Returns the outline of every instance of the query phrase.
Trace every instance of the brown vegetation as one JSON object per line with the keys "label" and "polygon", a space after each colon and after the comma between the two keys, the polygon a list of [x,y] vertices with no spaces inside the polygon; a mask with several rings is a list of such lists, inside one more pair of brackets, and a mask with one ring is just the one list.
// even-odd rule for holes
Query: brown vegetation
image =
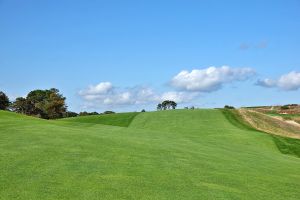
{"label": "brown vegetation", "polygon": [[263,131],[268,133],[282,136],[287,137],[300,139],[300,125],[296,123],[295,124],[284,120],[277,117],[268,116],[268,115],[261,113],[251,109],[241,109],[240,108],[239,113],[245,122],[252,127],[258,130]]}

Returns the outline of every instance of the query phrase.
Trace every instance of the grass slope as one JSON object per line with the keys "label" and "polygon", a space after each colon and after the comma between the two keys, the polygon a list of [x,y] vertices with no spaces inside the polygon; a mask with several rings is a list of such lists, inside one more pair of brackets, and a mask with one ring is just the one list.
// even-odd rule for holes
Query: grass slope
{"label": "grass slope", "polygon": [[283,118],[285,120],[292,120],[300,124],[300,114],[286,114],[270,113],[266,113],[271,116],[275,116]]}
{"label": "grass slope", "polygon": [[119,126],[124,127],[128,127],[131,122],[138,113],[136,112],[132,112],[130,113],[124,113],[112,114],[98,115],[84,116],[68,118],[61,119],[61,121],[83,123],[101,124],[108,125]]}
{"label": "grass slope", "polygon": [[285,154],[290,154],[296,156],[300,158],[300,141],[299,139],[287,138],[275,136],[273,136],[274,140],[275,143],[280,151]]}
{"label": "grass slope", "polygon": [[[272,135],[275,143],[278,148],[282,153],[296,156],[300,158],[300,140],[298,139],[291,138]],[[223,114],[224,114],[229,121],[234,125],[240,128],[251,130],[255,130],[255,128],[250,126],[250,124],[243,120],[243,118],[240,113],[236,110],[232,110],[222,109]],[[274,124],[273,120],[272,123],[264,127],[269,127],[269,126]]]}
{"label": "grass slope", "polygon": [[230,123],[222,112],[218,110],[178,110],[147,113],[141,113],[134,118],[128,127],[108,126],[99,124],[79,123],[75,121],[46,121],[5,112],[0,112],[0,199],[112,199],[253,199],[257,200],[272,199],[298,199],[300,194],[300,158],[283,154],[279,151],[271,136],[260,132],[240,128]]}
{"label": "grass slope", "polygon": [[294,122],[296,124],[292,124],[280,119],[275,118],[262,113],[251,110],[241,109],[238,112],[240,116],[248,125],[257,129],[268,133],[291,138],[300,139],[300,129],[299,124],[298,124]]}

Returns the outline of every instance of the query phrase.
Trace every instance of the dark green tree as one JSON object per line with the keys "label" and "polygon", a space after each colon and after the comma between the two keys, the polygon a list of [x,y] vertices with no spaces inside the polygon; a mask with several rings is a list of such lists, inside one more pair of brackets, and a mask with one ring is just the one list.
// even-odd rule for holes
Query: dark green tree
{"label": "dark green tree", "polygon": [[64,115],[67,109],[66,110],[65,99],[66,98],[61,95],[58,90],[51,89],[50,92],[49,96],[47,96],[47,100],[45,104],[44,105],[44,109],[47,115],[47,118],[50,119],[62,118]]}
{"label": "dark green tree", "polygon": [[18,113],[27,114],[28,108],[27,100],[26,99],[22,97],[18,97],[13,103],[12,106],[13,111]]}
{"label": "dark green tree", "polygon": [[94,111],[95,112],[91,112],[83,111],[85,112],[81,112],[80,111],[79,116],[84,116],[95,115],[99,115],[99,113]]}
{"label": "dark green tree", "polygon": [[177,107],[177,103],[173,101],[171,101],[169,102],[173,110],[174,109]]}
{"label": "dark green tree", "polygon": [[225,105],[224,108],[227,109],[235,109],[235,107],[227,105]]}
{"label": "dark green tree", "polygon": [[162,110],[162,104],[160,102],[157,106],[157,110]]}
{"label": "dark green tree", "polygon": [[90,115],[99,115],[99,113],[95,111],[93,112],[91,112]]}
{"label": "dark green tree", "polygon": [[169,105],[169,100],[166,100],[161,103],[162,105],[162,109],[164,110],[168,109]]}
{"label": "dark green tree", "polygon": [[65,117],[77,117],[78,115],[78,113],[70,111],[67,111],[64,116]]}
{"label": "dark green tree", "polygon": [[29,92],[26,98],[27,102],[27,109],[28,109],[26,113],[29,115],[37,116],[38,117],[47,119],[46,107],[48,96],[47,94],[49,90],[35,90],[30,92]]}
{"label": "dark green tree", "polygon": [[25,114],[35,116],[46,119],[53,119],[60,118],[64,117],[67,110],[67,105],[66,107],[65,100],[66,98],[61,95],[63,94],[60,94],[58,89],[53,88],[49,90],[36,90],[29,92],[26,98],[22,98],[22,97],[17,98],[12,107],[14,111]]}
{"label": "dark green tree", "polygon": [[82,112],[81,113],[80,111],[79,116],[88,116],[90,114],[88,112],[84,111]]}
{"label": "dark green tree", "polygon": [[115,114],[115,112],[113,111],[107,111],[103,112],[103,114]]}
{"label": "dark green tree", "polygon": [[7,110],[10,104],[9,98],[7,96],[4,92],[0,91],[0,110]]}
{"label": "dark green tree", "polygon": [[164,110],[171,109],[171,108],[174,109],[177,107],[177,103],[173,101],[167,100],[166,100],[161,103],[163,111]]}

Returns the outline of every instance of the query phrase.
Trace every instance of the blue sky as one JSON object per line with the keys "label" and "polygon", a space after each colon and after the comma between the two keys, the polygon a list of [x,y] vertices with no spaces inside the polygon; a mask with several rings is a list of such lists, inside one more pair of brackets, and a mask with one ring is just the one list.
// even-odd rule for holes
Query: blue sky
{"label": "blue sky", "polygon": [[[70,110],[79,111],[86,110],[99,112],[110,109],[120,111],[139,110],[143,108],[153,110],[158,102],[166,97],[179,101],[179,106],[220,107],[226,104],[237,106],[296,103],[300,103],[300,0],[244,1],[216,1],[212,0],[192,1],[188,0],[152,1],[78,1],[57,0],[42,1],[0,0],[0,89],[8,94],[12,99],[18,96],[23,96],[34,89],[58,88],[67,98],[67,103]],[[185,76],[179,73],[186,71]]]}

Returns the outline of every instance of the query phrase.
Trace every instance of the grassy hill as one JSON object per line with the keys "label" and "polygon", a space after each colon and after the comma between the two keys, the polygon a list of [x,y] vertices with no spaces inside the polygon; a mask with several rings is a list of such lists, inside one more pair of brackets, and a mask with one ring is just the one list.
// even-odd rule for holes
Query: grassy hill
{"label": "grassy hill", "polygon": [[133,112],[129,113],[123,113],[113,114],[97,115],[85,116],[77,117],[65,118],[60,120],[63,121],[75,123],[85,123],[98,124],[111,125],[115,126],[128,127],[131,122],[138,113],[136,112]]}
{"label": "grassy hill", "polygon": [[0,199],[156,199],[253,199],[257,200],[274,199],[299,199],[300,193],[300,158],[296,156],[300,146],[297,140],[288,139],[269,135],[243,126],[231,115],[218,110],[176,110],[170,111],[91,116],[52,121],[42,120],[2,111],[0,113]]}

